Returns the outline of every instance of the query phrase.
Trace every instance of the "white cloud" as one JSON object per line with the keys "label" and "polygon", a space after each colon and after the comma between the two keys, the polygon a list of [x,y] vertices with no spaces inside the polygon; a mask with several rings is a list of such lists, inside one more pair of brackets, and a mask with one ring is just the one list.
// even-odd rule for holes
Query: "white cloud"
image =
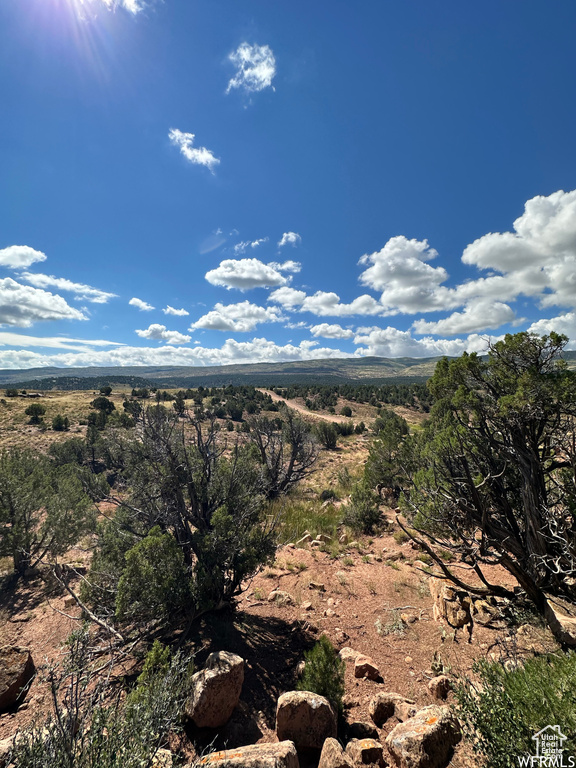
{"label": "white cloud", "polygon": [[334,324],[322,323],[311,327],[310,331],[313,336],[318,337],[337,339],[349,339],[355,336],[354,332],[351,330],[342,328],[339,324]]}
{"label": "white cloud", "polygon": [[129,300],[129,305],[137,307],[141,311],[151,311],[155,309],[155,307],[148,303],[138,298],[134,297]]}
{"label": "white cloud", "polygon": [[362,346],[357,349],[356,354],[362,356],[403,357],[407,356],[416,358],[442,355],[457,356],[466,351],[470,352],[474,351],[482,353],[487,352],[489,340],[493,341],[497,338],[472,334],[465,339],[435,339],[428,337],[416,340],[408,331],[402,331],[393,327],[382,328],[374,327],[372,328],[358,329],[358,334],[354,339],[354,344]]}
{"label": "white cloud", "polygon": [[107,303],[111,298],[115,298],[116,294],[104,291],[81,283],[77,283],[64,278],[57,278],[53,276],[37,273],[23,272],[20,276],[22,279],[38,288],[44,288],[53,287],[59,290],[69,291],[74,293],[76,299],[88,301],[94,303]]}
{"label": "white cloud", "polygon": [[180,333],[176,331],[167,330],[166,326],[158,324],[151,324],[148,329],[142,330],[135,330],[136,334],[143,338],[160,341],[164,341],[174,345],[185,344],[190,341],[191,337]]}
{"label": "white cloud", "polygon": [[181,316],[188,316],[189,312],[184,309],[176,309],[167,304],[167,307],[161,310],[165,315]]}
{"label": "white cloud", "polygon": [[277,289],[270,294],[268,300],[281,305],[287,309],[298,309],[302,312],[306,311],[318,316],[341,316],[339,317],[358,315],[382,315],[387,314],[381,304],[374,298],[366,294],[358,297],[348,304],[341,303],[339,295],[333,292],[318,291],[311,296],[302,291],[286,287]]}
{"label": "white cloud", "polygon": [[268,242],[269,238],[265,237],[266,238],[261,238],[254,241],[243,241],[235,244],[233,248],[235,255],[239,255],[243,254],[250,248],[255,249],[259,247],[259,246]]}
{"label": "white cloud", "polygon": [[302,240],[301,236],[297,233],[293,232],[285,232],[282,237],[278,243],[278,247],[281,248],[289,244],[293,246],[293,247],[300,244]]}
{"label": "white cloud", "polygon": [[276,307],[262,307],[246,301],[235,304],[225,305],[219,303],[211,310],[190,326],[190,330],[200,329],[215,330],[231,332],[250,332],[258,325],[262,323],[279,322],[285,319],[282,314],[280,309]]}
{"label": "white cloud", "polygon": [[475,299],[461,312],[456,312],[446,318],[433,322],[427,322],[423,320],[414,321],[412,328],[418,334],[451,335],[461,334],[486,329],[495,329],[506,323],[514,322],[516,318],[514,311],[507,304],[486,299]]}
{"label": "white cloud", "polygon": [[90,348],[97,347],[125,346],[121,343],[106,340],[94,339],[87,340],[64,337],[38,337],[12,332],[0,332],[0,346],[14,346],[20,348],[32,347],[47,348],[54,348],[70,350],[83,351]]}
{"label": "white cloud", "polygon": [[296,261],[288,260],[282,263],[272,262],[269,265],[269,266],[279,271],[293,273],[299,273],[302,267],[301,263]]}
{"label": "white cloud", "polygon": [[576,349],[576,312],[569,312],[553,318],[545,319],[543,318],[531,324],[527,331],[542,335],[548,335],[552,332],[554,332],[568,336],[570,340],[567,345],[566,349]]}
{"label": "white cloud", "polygon": [[250,45],[244,41],[236,50],[229,54],[228,59],[236,68],[236,72],[233,78],[229,81],[226,93],[236,88],[245,90],[247,92],[258,92],[268,87],[272,87],[272,81],[276,73],[276,63],[272,49],[267,45]]}
{"label": "white cloud", "polygon": [[193,145],[195,135],[191,133],[186,133],[176,129],[170,129],[169,134],[169,138],[172,144],[178,147],[182,154],[190,163],[205,166],[214,174],[214,168],[220,163],[220,159],[216,157],[211,151],[204,147],[194,148]]}
{"label": "white cloud", "polygon": [[64,298],[44,290],[22,285],[10,278],[0,279],[0,325],[7,325],[23,327],[29,327],[37,321],[58,320],[86,320],[87,316],[83,312],[69,306]]}
{"label": "white cloud", "polygon": [[307,296],[305,292],[289,287],[281,287],[271,292],[269,296],[268,300],[281,305],[286,309],[293,309],[302,305]]}
{"label": "white cloud", "polygon": [[44,253],[27,246],[14,245],[0,250],[0,266],[16,269],[24,268],[28,267],[34,263],[45,261],[47,257]]}
{"label": "white cloud", "polygon": [[235,288],[243,291],[258,287],[270,287],[287,285],[288,280],[280,271],[282,267],[276,264],[266,264],[255,258],[237,260],[231,259],[223,260],[218,267],[206,273],[205,278],[211,284],[224,287],[228,289]]}
{"label": "white cloud", "polygon": [[198,366],[221,365],[238,363],[275,362],[350,357],[351,355],[336,349],[318,347],[316,341],[303,341],[297,345],[290,344],[280,345],[265,338],[257,338],[244,342],[239,342],[232,339],[227,339],[221,347],[209,348],[198,346],[192,348],[167,345],[159,347],[125,347],[109,350],[99,350],[74,353],[70,352],[47,355],[23,349],[0,351],[0,367],[21,369],[36,367],[50,367],[115,366],[120,367],[140,365],[147,366]]}

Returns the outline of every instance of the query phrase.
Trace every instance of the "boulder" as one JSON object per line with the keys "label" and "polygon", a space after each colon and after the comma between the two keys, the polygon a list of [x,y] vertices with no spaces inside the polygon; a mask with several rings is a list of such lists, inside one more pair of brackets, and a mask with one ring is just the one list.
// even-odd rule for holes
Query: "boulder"
{"label": "boulder", "polygon": [[14,737],[11,737],[0,740],[0,768],[6,768],[12,749],[14,742]]}
{"label": "boulder", "polygon": [[453,588],[447,585],[444,580],[432,577],[429,581],[430,592],[434,600],[433,611],[433,618],[437,621],[445,620],[452,628],[460,628],[472,622],[471,615],[472,601],[467,592]]}
{"label": "boulder", "polygon": [[337,734],[337,722],[336,715],[328,700],[324,697],[308,691],[291,691],[281,695],[278,701],[276,715],[276,731],[279,741],[288,740],[293,741],[297,749],[311,749],[320,750],[325,740],[330,737],[335,738]]}
{"label": "boulder", "polygon": [[268,598],[268,602],[275,602],[278,606],[292,605],[294,604],[294,600],[292,596],[287,592],[279,589],[275,589],[269,593]]}
{"label": "boulder", "polygon": [[200,759],[196,765],[205,766],[218,766],[218,768],[299,768],[299,761],[294,744],[290,740],[277,743],[256,744],[209,754]]}
{"label": "boulder", "polygon": [[21,703],[24,699],[35,673],[35,667],[29,650],[15,646],[6,646],[0,649],[0,713],[6,712]]}
{"label": "boulder", "polygon": [[366,678],[370,680],[378,680],[380,677],[380,672],[374,661],[369,657],[361,654],[356,658],[355,663],[354,674],[355,678]]}
{"label": "boulder", "polygon": [[401,699],[395,703],[395,708],[394,713],[397,719],[403,722],[413,717],[416,713],[417,709],[413,702],[405,699]]}
{"label": "boulder", "polygon": [[339,656],[342,661],[347,662],[355,662],[356,660],[361,654],[350,647],[346,646],[339,651]]}
{"label": "boulder", "polygon": [[365,765],[376,764],[383,768],[385,764],[383,756],[383,747],[377,740],[366,738],[368,739],[354,739],[349,742],[346,747],[346,752],[353,761],[355,765]]}
{"label": "boulder", "polygon": [[369,707],[370,716],[375,724],[380,727],[390,718],[395,715],[395,707],[397,702],[405,701],[404,697],[399,694],[392,692],[383,692],[376,695],[371,701]]}
{"label": "boulder", "polygon": [[346,729],[346,734],[349,739],[357,739],[361,740],[366,739],[378,739],[379,735],[378,730],[372,722],[366,721],[357,721],[355,720],[347,722]]}
{"label": "boulder", "polygon": [[412,718],[396,726],[387,737],[386,745],[395,765],[401,768],[445,768],[451,758],[453,747],[461,740],[461,732],[457,719],[448,707],[432,705],[420,711]]}
{"label": "boulder", "polygon": [[325,741],[321,753],[318,768],[353,768],[353,764],[351,758],[347,755],[338,741],[334,738],[329,737]]}
{"label": "boulder", "polygon": [[225,724],[238,704],[244,677],[244,661],[240,656],[224,651],[220,651],[209,655],[204,669],[192,676],[192,692],[186,704],[186,715],[199,727],[217,728]]}
{"label": "boulder", "polygon": [[452,689],[452,684],[449,678],[445,675],[440,675],[431,679],[428,684],[428,688],[433,698],[440,700],[446,700],[448,694]]}

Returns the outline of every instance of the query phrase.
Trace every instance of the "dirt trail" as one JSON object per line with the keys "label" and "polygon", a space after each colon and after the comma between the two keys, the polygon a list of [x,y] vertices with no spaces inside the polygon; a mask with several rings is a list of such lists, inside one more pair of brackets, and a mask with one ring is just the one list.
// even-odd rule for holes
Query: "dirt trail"
{"label": "dirt trail", "polygon": [[270,396],[274,402],[281,402],[285,404],[289,407],[313,419],[318,419],[334,423],[342,423],[350,421],[349,418],[342,416],[316,413],[311,411],[307,408],[299,403],[295,400],[289,400],[282,397],[270,390],[264,389],[259,389],[259,391]]}

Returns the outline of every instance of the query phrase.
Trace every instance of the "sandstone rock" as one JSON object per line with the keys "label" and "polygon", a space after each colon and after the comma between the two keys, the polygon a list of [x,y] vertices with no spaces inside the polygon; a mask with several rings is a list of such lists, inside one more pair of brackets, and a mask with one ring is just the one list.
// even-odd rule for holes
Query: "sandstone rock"
{"label": "sandstone rock", "polygon": [[347,534],[343,533],[339,536],[338,542],[339,540],[339,544],[344,545],[346,545],[348,542],[348,538]]}
{"label": "sandstone rock", "polygon": [[321,542],[324,543],[328,543],[332,541],[331,537],[326,534],[322,533],[317,535],[316,539]]}
{"label": "sandstone rock", "polygon": [[452,689],[452,684],[449,678],[445,675],[440,675],[431,679],[428,684],[428,688],[433,698],[440,700],[445,700]]}
{"label": "sandstone rock", "polygon": [[330,618],[335,616],[336,614],[336,612],[331,608],[327,608],[324,612],[324,616]]}
{"label": "sandstone rock", "polygon": [[448,707],[430,706],[416,713],[414,717],[396,726],[386,739],[386,745],[396,765],[400,768],[445,768],[451,758],[452,748],[462,739],[458,722]]}
{"label": "sandstone rock", "polygon": [[406,700],[401,695],[393,692],[383,692],[376,695],[371,701],[369,707],[370,716],[376,725],[380,727],[390,718],[395,714],[395,706],[397,702]]}
{"label": "sandstone rock", "polygon": [[379,742],[373,739],[353,739],[346,745],[346,752],[353,761],[355,765],[377,764],[383,768],[385,764],[383,756],[383,747]]}
{"label": "sandstone rock", "polygon": [[294,744],[290,740],[277,743],[256,744],[238,748],[212,753],[200,759],[199,765],[204,766],[223,768],[299,768],[298,758]]}
{"label": "sandstone rock", "polygon": [[310,547],[314,549],[320,548],[323,544],[323,542],[317,539],[314,540],[310,542]]}
{"label": "sandstone rock", "polygon": [[302,546],[312,541],[312,537],[309,533],[305,533],[296,543],[296,546]]}
{"label": "sandstone rock", "polygon": [[6,646],[0,649],[0,713],[5,712],[23,702],[35,673],[35,667],[29,650],[15,646]]}
{"label": "sandstone rock", "polygon": [[274,602],[278,605],[282,606],[289,605],[293,605],[294,601],[293,597],[287,592],[281,590],[275,589],[269,593],[268,598],[268,602]]}
{"label": "sandstone rock", "polygon": [[355,662],[358,656],[362,655],[350,647],[343,647],[339,652],[339,656],[343,661],[348,662]]}
{"label": "sandstone rock", "polygon": [[301,606],[302,610],[309,611],[314,610],[314,606],[313,606],[312,602],[308,601],[304,601]]}
{"label": "sandstone rock", "polygon": [[364,655],[360,655],[356,658],[355,663],[354,676],[357,678],[366,678],[370,680],[378,680],[380,677],[380,672],[374,661],[369,657]]}
{"label": "sandstone rock", "polygon": [[436,621],[446,620],[448,624],[454,628],[460,628],[471,622],[471,615],[472,601],[470,597],[466,592],[449,587],[442,579],[434,578],[429,578],[429,584],[430,592],[434,600],[433,612],[433,616]]}
{"label": "sandstone rock", "polygon": [[395,708],[394,713],[397,719],[403,722],[413,717],[416,713],[417,709],[413,702],[405,699],[400,699],[395,704]]}
{"label": "sandstone rock", "polygon": [[378,739],[379,735],[378,730],[373,723],[366,721],[352,721],[347,723],[346,731],[348,739],[356,739],[360,740],[367,739]]}
{"label": "sandstone rock", "polygon": [[318,768],[353,768],[353,764],[351,759],[345,752],[339,742],[334,738],[329,737],[325,740],[320,757]]}
{"label": "sandstone rock", "polygon": [[238,703],[244,678],[244,659],[234,654],[222,651],[209,655],[204,669],[192,676],[192,692],[186,704],[186,714],[199,727],[218,728],[227,722]]}
{"label": "sandstone rock", "polygon": [[13,737],[11,737],[0,740],[0,768],[4,768],[8,765],[8,761],[10,754],[14,741]]}
{"label": "sandstone rock", "polygon": [[336,737],[337,731],[337,724],[336,715],[332,707],[326,698],[317,694],[306,691],[292,691],[283,694],[279,697],[276,714],[276,733],[280,741],[288,739],[294,742],[297,749],[313,749],[320,750],[325,740],[330,737]]}
{"label": "sandstone rock", "polygon": [[325,592],[326,589],[324,584],[318,582],[310,581],[309,584],[309,589],[311,589],[316,590],[321,592]]}

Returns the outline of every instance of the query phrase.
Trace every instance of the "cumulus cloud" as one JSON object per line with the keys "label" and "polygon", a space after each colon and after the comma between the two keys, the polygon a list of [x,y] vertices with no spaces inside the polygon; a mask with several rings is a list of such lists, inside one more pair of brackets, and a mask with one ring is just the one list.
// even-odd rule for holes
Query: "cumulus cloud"
{"label": "cumulus cloud", "polygon": [[119,349],[78,352],[67,352],[47,355],[24,349],[0,350],[0,367],[7,368],[57,367],[112,366],[120,367],[141,365],[150,366],[202,366],[261,362],[265,360],[271,362],[351,357],[351,355],[338,349],[319,347],[316,342],[308,340],[296,345],[292,344],[280,345],[265,338],[256,338],[245,342],[228,339],[221,347],[207,348],[200,346],[191,348],[166,345],[159,347],[134,347],[126,346]]}
{"label": "cumulus cloud", "polygon": [[180,333],[176,331],[167,330],[166,326],[158,324],[151,324],[148,329],[142,330],[135,330],[136,334],[143,338],[160,341],[165,341],[170,344],[174,345],[185,344],[190,341],[191,337]]}
{"label": "cumulus cloud", "polygon": [[180,316],[188,316],[189,312],[183,308],[179,309],[174,308],[169,305],[168,304],[166,308],[162,309],[162,312],[167,315]]}
{"label": "cumulus cloud", "polygon": [[348,304],[341,302],[339,295],[333,292],[318,291],[312,295],[308,295],[304,292],[287,287],[274,290],[269,297],[269,301],[280,304],[286,309],[293,309],[298,308],[302,312],[306,311],[318,316],[336,316],[371,315],[382,315],[386,312],[380,303],[374,298],[366,294],[358,297]]}
{"label": "cumulus cloud", "polygon": [[266,238],[261,238],[254,241],[243,241],[235,244],[233,249],[235,254],[238,255],[244,254],[249,248],[254,249],[259,247],[259,246],[268,242],[269,238],[265,237]]}
{"label": "cumulus cloud", "polygon": [[141,311],[151,311],[155,309],[155,307],[148,303],[138,298],[134,297],[129,300],[129,305],[134,306]]}
{"label": "cumulus cloud", "polygon": [[[246,258],[237,260],[231,259],[223,260],[218,267],[206,273],[205,278],[209,283],[229,289],[235,288],[243,291],[259,287],[270,287],[286,285],[289,279],[280,273],[288,270],[285,265],[274,264],[266,264],[255,258]],[[287,262],[290,268],[294,262]]]}
{"label": "cumulus cloud", "polygon": [[459,356],[463,351],[485,353],[491,340],[495,342],[496,338],[471,334],[465,339],[436,339],[429,337],[415,340],[409,331],[402,331],[393,327],[380,328],[375,327],[359,329],[353,344],[360,345],[355,354],[362,356],[402,357],[406,356],[415,358],[444,355],[451,356]]}
{"label": "cumulus cloud", "polygon": [[34,322],[52,320],[87,320],[86,315],[81,311],[69,306],[63,297],[44,290],[22,285],[10,278],[0,279],[0,325],[6,325],[24,327],[30,327]]}
{"label": "cumulus cloud", "polygon": [[301,271],[302,266],[300,262],[295,261],[291,260],[288,260],[282,263],[272,262],[268,265],[281,272],[298,273]]}
{"label": "cumulus cloud", "polygon": [[516,316],[511,307],[504,303],[484,299],[472,300],[462,312],[456,312],[446,318],[433,322],[428,322],[421,320],[414,322],[412,327],[415,333],[419,334],[450,335],[462,334],[485,329],[495,329],[506,323],[515,322]]}
{"label": "cumulus cloud", "polygon": [[229,54],[228,59],[236,68],[236,72],[229,82],[226,93],[230,93],[231,89],[241,89],[249,93],[258,92],[268,87],[272,87],[272,81],[276,73],[276,62],[272,49],[267,45],[251,45],[244,41],[236,50]]}
{"label": "cumulus cloud", "polygon": [[87,301],[94,303],[107,303],[111,298],[115,298],[116,294],[104,291],[81,283],[77,283],[64,278],[59,278],[49,275],[38,273],[23,272],[20,276],[22,279],[38,288],[47,288],[52,287],[57,289],[74,293],[76,299]]}
{"label": "cumulus cloud", "polygon": [[262,323],[279,322],[285,319],[280,309],[276,307],[262,307],[245,301],[236,304],[224,305],[218,302],[213,309],[200,318],[190,326],[190,330],[201,329],[235,332],[250,332],[258,325]]}
{"label": "cumulus cloud", "polygon": [[531,324],[527,331],[542,335],[548,335],[552,332],[554,332],[568,336],[570,340],[565,348],[570,349],[576,349],[576,312],[569,312],[553,318],[543,318]]}
{"label": "cumulus cloud", "polygon": [[178,147],[181,153],[190,163],[205,166],[214,174],[214,168],[220,163],[220,159],[216,157],[211,151],[204,147],[193,147],[195,135],[191,133],[186,133],[176,129],[170,129],[169,134],[169,139],[174,146]]}
{"label": "cumulus cloud", "polygon": [[27,246],[14,245],[0,250],[0,266],[16,269],[25,268],[30,266],[34,263],[46,261],[47,256],[42,252]]}
{"label": "cumulus cloud", "polygon": [[297,233],[293,232],[284,232],[282,237],[278,243],[278,247],[281,248],[288,245],[296,246],[300,244],[302,240],[301,236]]}
{"label": "cumulus cloud", "polygon": [[333,324],[323,323],[317,325],[311,326],[310,331],[313,336],[318,337],[337,339],[349,339],[355,336],[354,332],[351,330],[342,328],[339,324]]}

